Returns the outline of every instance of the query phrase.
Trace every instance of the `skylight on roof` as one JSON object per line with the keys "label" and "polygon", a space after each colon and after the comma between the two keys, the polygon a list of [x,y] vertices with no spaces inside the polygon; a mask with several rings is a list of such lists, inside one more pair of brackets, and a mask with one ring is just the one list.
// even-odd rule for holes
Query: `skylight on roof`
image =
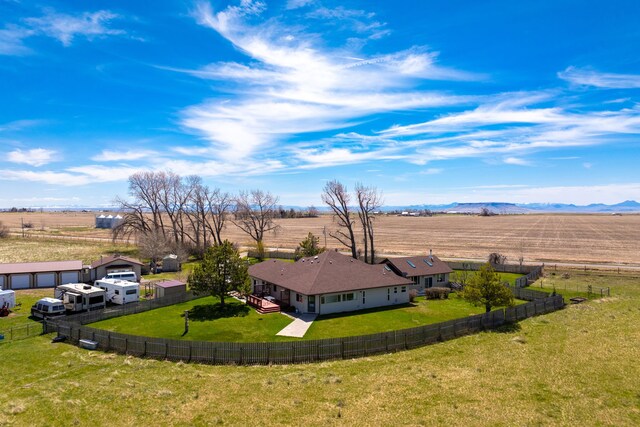
{"label": "skylight on roof", "polygon": [[412,268],[416,268],[415,264],[409,260],[407,260],[408,266],[409,264]]}
{"label": "skylight on roof", "polygon": [[391,269],[388,265],[384,265],[384,269],[388,271],[391,271]]}
{"label": "skylight on roof", "polygon": [[431,262],[427,259],[423,259],[423,260],[427,265],[431,267],[433,266],[432,262]]}

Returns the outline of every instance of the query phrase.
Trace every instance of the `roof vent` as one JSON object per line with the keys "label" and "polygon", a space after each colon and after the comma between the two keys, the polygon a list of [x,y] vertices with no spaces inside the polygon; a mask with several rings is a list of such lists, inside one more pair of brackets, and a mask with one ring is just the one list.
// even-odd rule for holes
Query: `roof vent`
{"label": "roof vent", "polygon": [[314,258],[314,259],[318,259],[318,258],[317,254]]}

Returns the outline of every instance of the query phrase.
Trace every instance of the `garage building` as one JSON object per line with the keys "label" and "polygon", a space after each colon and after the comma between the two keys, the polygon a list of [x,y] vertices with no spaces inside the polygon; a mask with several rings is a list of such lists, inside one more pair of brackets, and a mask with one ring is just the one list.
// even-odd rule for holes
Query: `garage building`
{"label": "garage building", "polygon": [[10,289],[47,288],[69,283],[75,283],[80,281],[83,277],[83,265],[81,260],[74,260],[72,261],[38,262],[24,263],[14,263],[0,264],[0,288],[5,289]]}
{"label": "garage building", "polygon": [[141,276],[142,264],[139,260],[119,255],[115,255],[113,256],[103,257],[99,260],[96,261],[91,264],[91,280],[98,280],[104,278],[108,273],[123,272],[128,272],[130,271],[135,272],[138,279],[139,280]]}

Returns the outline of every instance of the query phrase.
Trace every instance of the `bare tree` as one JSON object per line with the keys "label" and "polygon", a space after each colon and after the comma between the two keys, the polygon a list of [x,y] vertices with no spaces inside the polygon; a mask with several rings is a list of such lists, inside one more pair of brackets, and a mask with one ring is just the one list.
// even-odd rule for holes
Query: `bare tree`
{"label": "bare tree", "polygon": [[375,187],[365,187],[362,183],[357,183],[355,189],[356,198],[358,202],[358,215],[362,226],[364,247],[364,261],[371,264],[375,263],[374,232],[373,222],[375,218],[374,213],[382,204],[382,197]]}
{"label": "bare tree", "polygon": [[350,196],[345,186],[336,180],[327,183],[323,189],[321,197],[323,202],[329,206],[333,213],[339,227],[334,233],[329,232],[329,235],[337,240],[346,247],[350,248],[353,258],[358,259],[356,241],[354,233],[354,221],[351,217],[350,207],[349,209]]}
{"label": "bare tree", "polygon": [[160,259],[170,251],[171,243],[167,238],[159,229],[155,230],[152,230],[139,236],[138,241],[138,245],[141,256],[150,260],[150,266],[154,274],[156,272],[157,264]]}
{"label": "bare tree", "polygon": [[248,192],[242,192],[235,198],[234,215],[233,223],[246,233],[255,241],[259,251],[263,244],[264,233],[277,230],[278,226],[274,220],[278,212],[277,208],[278,198],[270,193],[259,190],[252,190]]}

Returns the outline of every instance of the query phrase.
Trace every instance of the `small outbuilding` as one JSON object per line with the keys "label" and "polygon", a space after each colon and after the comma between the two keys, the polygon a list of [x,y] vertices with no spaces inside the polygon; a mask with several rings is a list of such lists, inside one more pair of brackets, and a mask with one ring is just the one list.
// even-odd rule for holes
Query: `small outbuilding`
{"label": "small outbuilding", "polygon": [[186,292],[186,283],[178,280],[166,280],[155,284],[155,298],[171,297],[173,296],[184,295]]}
{"label": "small outbuilding", "polygon": [[162,271],[165,272],[175,272],[180,271],[181,268],[180,263],[178,259],[178,256],[174,254],[172,254],[165,256],[162,260]]}
{"label": "small outbuilding", "polygon": [[142,266],[143,264],[139,260],[119,255],[115,255],[113,256],[103,257],[99,260],[92,263],[91,266],[91,280],[96,280],[104,278],[108,273],[127,272],[135,272],[137,278],[141,277]]}
{"label": "small outbuilding", "polygon": [[95,217],[95,227],[102,229],[112,229],[119,225],[123,221],[123,217],[119,215],[114,216],[112,215],[106,215],[102,214]]}

